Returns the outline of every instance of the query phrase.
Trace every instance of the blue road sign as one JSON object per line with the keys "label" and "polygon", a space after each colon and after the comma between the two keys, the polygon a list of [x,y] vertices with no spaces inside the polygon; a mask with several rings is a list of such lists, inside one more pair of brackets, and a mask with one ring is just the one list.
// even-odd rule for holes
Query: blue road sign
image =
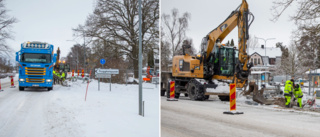
{"label": "blue road sign", "polygon": [[261,80],[265,80],[265,76],[263,75],[261,75]]}
{"label": "blue road sign", "polygon": [[101,59],[100,62],[102,65],[105,64],[106,60],[105,62],[105,59]]}

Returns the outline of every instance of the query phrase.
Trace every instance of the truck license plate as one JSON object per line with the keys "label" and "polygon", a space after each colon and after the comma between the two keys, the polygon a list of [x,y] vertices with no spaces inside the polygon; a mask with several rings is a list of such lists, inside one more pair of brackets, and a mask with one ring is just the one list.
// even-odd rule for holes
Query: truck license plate
{"label": "truck license plate", "polygon": [[32,87],[39,87],[39,85],[37,84],[33,84]]}

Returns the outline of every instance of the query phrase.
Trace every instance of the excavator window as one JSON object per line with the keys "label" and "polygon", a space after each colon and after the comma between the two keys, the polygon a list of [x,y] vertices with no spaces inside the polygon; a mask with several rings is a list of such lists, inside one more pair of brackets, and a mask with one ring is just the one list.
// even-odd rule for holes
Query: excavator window
{"label": "excavator window", "polygon": [[233,76],[234,74],[235,58],[235,52],[233,48],[220,48],[220,52],[219,50],[220,56],[219,58],[220,62],[219,60],[219,65],[218,69],[220,69],[219,72],[220,70],[220,75],[227,76]]}
{"label": "excavator window", "polygon": [[190,63],[189,62],[185,62],[182,58],[182,60],[179,60],[179,70],[182,71],[190,71]]}

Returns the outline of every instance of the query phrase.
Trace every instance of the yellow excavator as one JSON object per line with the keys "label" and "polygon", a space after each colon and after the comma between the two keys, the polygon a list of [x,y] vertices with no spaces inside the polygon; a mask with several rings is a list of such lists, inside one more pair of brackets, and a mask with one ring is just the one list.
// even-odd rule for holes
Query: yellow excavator
{"label": "yellow excavator", "polygon": [[[236,83],[238,89],[247,86],[251,66],[252,68],[252,63],[248,63],[250,58],[250,57],[247,53],[247,41],[249,38],[249,28],[254,19],[253,15],[249,10],[247,0],[242,0],[242,4],[228,16],[221,24],[206,35],[201,42],[201,54],[195,56],[191,56],[183,52],[183,55],[174,56],[172,63],[172,75],[171,80],[175,80],[175,89],[176,93],[175,97],[179,99],[180,93],[185,93],[185,95],[189,96],[191,100],[204,100],[209,98],[209,95],[218,95],[221,101],[225,101],[229,100],[229,88],[224,88],[227,92],[214,91],[216,90],[220,90],[217,83]],[[221,44],[225,37],[237,26],[238,28],[238,48],[229,45]],[[252,84],[250,86],[250,92],[257,91],[257,87]],[[183,49],[191,47],[189,45],[182,45]]]}

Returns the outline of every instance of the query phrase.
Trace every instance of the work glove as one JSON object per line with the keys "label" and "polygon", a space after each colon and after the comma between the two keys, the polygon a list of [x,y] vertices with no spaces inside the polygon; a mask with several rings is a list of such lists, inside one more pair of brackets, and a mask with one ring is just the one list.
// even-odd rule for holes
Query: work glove
{"label": "work glove", "polygon": [[302,95],[297,98],[302,98],[304,96]]}
{"label": "work glove", "polygon": [[292,100],[295,101],[297,99],[295,98]]}
{"label": "work glove", "polygon": [[289,92],[290,96],[292,96],[293,92]]}

